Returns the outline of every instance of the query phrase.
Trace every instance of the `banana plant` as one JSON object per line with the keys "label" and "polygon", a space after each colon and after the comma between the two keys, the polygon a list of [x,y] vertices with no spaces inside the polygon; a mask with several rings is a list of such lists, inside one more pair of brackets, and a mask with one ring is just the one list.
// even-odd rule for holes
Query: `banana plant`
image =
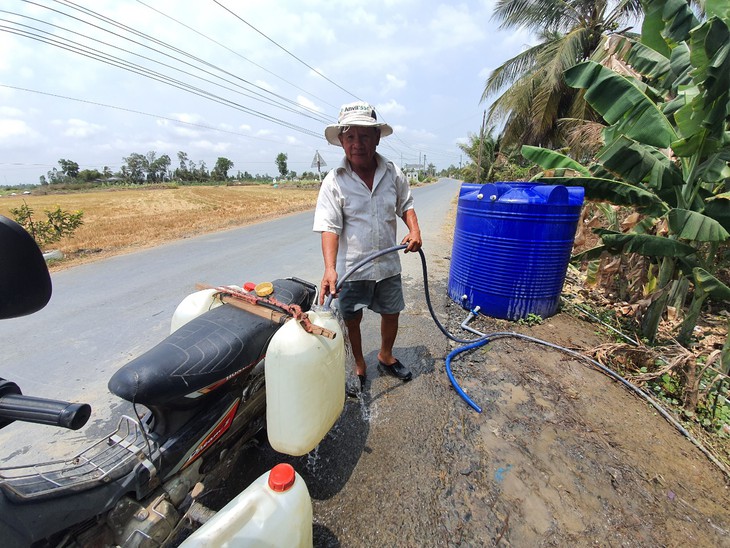
{"label": "banana plant", "polygon": [[[730,94],[730,7],[726,0],[706,0],[705,19],[700,22],[685,0],[643,0],[645,14],[640,41],[625,37],[613,40],[609,53],[633,69],[622,75],[591,59],[565,71],[566,84],[583,91],[585,99],[603,118],[606,124],[602,134],[604,144],[590,164],[584,165],[559,152],[530,146],[522,147],[522,154],[546,170],[535,178],[554,184],[584,186],[588,199],[633,207],[646,218],[630,232],[600,230],[602,245],[585,253],[584,258],[598,257],[601,253],[638,253],[659,264],[659,291],[668,292],[668,282],[684,277],[694,281],[695,298],[680,330],[684,345],[688,343],[700,307],[706,298],[724,301],[730,299],[730,289],[713,275],[719,247],[730,238]],[[660,223],[668,229],[660,234],[647,233],[646,227]]]}

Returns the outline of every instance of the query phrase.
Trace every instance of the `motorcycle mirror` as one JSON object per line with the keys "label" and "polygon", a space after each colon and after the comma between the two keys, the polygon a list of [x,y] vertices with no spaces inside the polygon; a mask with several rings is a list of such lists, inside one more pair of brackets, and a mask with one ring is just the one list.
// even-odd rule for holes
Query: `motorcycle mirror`
{"label": "motorcycle mirror", "polygon": [[14,221],[0,215],[0,319],[9,319],[33,313],[43,308],[50,299],[52,291],[51,278],[44,258],[40,249],[34,240],[24,228]]}

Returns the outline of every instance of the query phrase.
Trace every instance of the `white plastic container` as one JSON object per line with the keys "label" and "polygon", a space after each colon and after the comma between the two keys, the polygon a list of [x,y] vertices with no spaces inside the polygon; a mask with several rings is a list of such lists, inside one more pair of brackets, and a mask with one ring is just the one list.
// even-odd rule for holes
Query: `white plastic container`
{"label": "white plastic container", "polygon": [[196,317],[211,309],[223,304],[219,299],[215,299],[214,296],[217,291],[216,289],[207,289],[195,292],[183,299],[176,309],[171,320],[171,334]]}
{"label": "white plastic container", "polygon": [[344,338],[338,322],[331,311],[308,312],[310,322],[337,333],[334,339],[308,333],[298,322],[290,320],[276,332],[268,347],[265,366],[267,413],[267,431],[270,444],[276,451],[295,456],[304,455],[316,447],[334,424],[343,410],[345,394],[345,361]]}
{"label": "white plastic container", "polygon": [[309,548],[313,547],[312,508],[311,499],[305,482],[290,464],[279,464],[256,480],[181,544],[181,548],[218,547],[305,547]]}

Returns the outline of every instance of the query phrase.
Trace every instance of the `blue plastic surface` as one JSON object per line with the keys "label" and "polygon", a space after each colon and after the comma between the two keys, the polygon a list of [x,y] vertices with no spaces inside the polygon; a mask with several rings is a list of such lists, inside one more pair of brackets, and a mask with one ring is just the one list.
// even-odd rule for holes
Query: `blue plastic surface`
{"label": "blue plastic surface", "polygon": [[449,297],[470,311],[479,305],[481,313],[498,318],[513,320],[524,319],[531,313],[545,318],[557,313],[561,293],[584,198],[584,188],[534,183],[520,183],[498,182],[482,185],[463,183],[459,195],[448,288]]}

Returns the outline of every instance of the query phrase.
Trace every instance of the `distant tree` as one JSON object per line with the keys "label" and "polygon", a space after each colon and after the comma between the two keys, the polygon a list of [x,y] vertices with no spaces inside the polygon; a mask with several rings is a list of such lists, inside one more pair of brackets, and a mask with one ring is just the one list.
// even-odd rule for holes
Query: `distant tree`
{"label": "distant tree", "polygon": [[98,180],[102,178],[102,173],[95,169],[91,170],[82,170],[78,173],[77,180],[88,183]]}
{"label": "distant tree", "polygon": [[[148,181],[161,182],[168,179],[168,172],[171,162],[171,158],[165,154],[151,161],[148,171]],[[149,158],[149,152],[148,154],[148,160]]]}
{"label": "distant tree", "polygon": [[51,185],[63,183],[66,180],[66,176],[60,171],[55,167],[47,172],[48,181]]}
{"label": "distant tree", "polygon": [[275,163],[276,163],[279,173],[282,178],[285,178],[288,172],[288,167],[287,163],[288,155],[282,152],[277,155]]}
{"label": "distant tree", "polygon": [[179,166],[174,172],[174,177],[179,180],[186,181],[190,180],[190,171],[188,168],[188,164],[189,160],[187,154],[182,151],[177,152],[177,157],[179,162]]}
{"label": "distant tree", "polygon": [[48,182],[45,176],[41,175],[39,179],[39,182],[41,186],[48,186],[49,183]]}
{"label": "distant tree", "polygon": [[78,177],[79,171],[79,167],[78,163],[69,160],[63,159],[59,159],[58,163],[61,168],[61,172],[66,176],[72,178]]}
{"label": "distant tree", "polygon": [[469,134],[467,143],[460,143],[459,148],[468,156],[471,161],[462,169],[462,175],[466,180],[476,183],[485,182],[489,180],[490,169],[496,158],[499,150],[499,138],[494,136],[494,128],[489,128],[481,138],[479,135]]}
{"label": "distant tree", "polygon": [[124,164],[122,167],[122,173],[124,178],[129,182],[136,184],[142,184],[145,180],[145,175],[148,171],[149,167],[147,157],[138,153],[132,153],[130,156],[123,158]]}
{"label": "distant tree", "polygon": [[234,167],[234,163],[230,160],[224,157],[219,157],[217,160],[213,170],[211,174],[214,180],[228,180],[228,171]]}
{"label": "distant tree", "polygon": [[207,169],[207,165],[206,165],[205,161],[200,161],[200,165],[197,169],[193,171],[195,176],[194,180],[202,182],[208,181],[210,179],[210,175]]}
{"label": "distant tree", "polygon": [[157,154],[156,151],[150,151],[145,155],[146,163],[145,161],[146,181],[149,182],[157,182],[157,177],[155,171],[154,164],[157,158]]}

